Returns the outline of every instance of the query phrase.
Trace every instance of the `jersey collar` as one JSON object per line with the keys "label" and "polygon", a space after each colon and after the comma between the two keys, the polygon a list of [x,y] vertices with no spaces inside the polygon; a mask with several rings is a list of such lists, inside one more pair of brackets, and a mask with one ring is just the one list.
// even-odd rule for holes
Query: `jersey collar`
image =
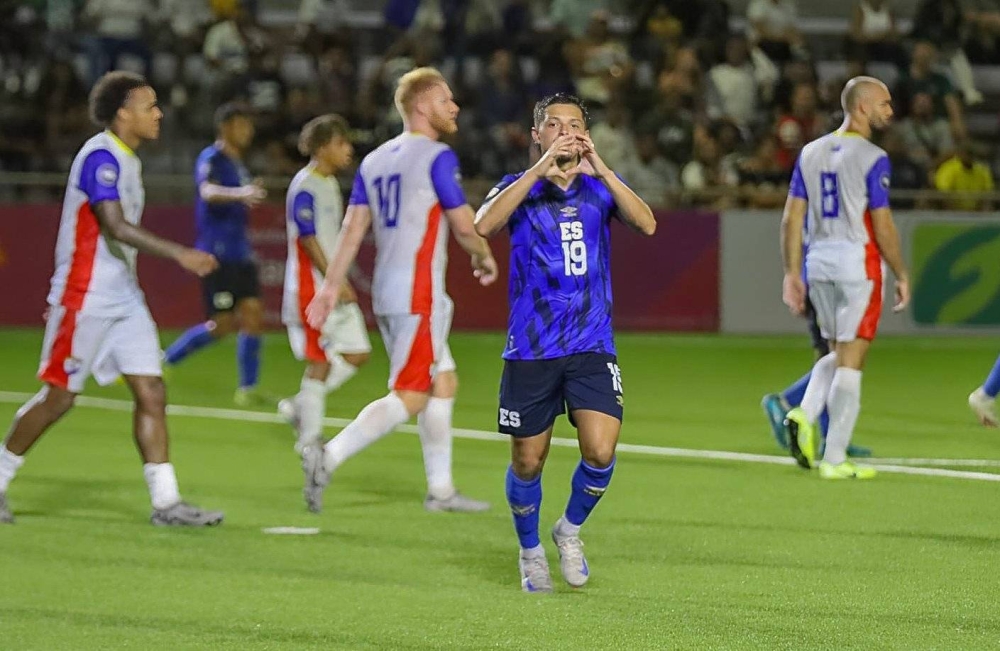
{"label": "jersey collar", "polygon": [[113,141],[127,154],[133,157],[136,156],[135,152],[111,130],[107,128],[106,132]]}

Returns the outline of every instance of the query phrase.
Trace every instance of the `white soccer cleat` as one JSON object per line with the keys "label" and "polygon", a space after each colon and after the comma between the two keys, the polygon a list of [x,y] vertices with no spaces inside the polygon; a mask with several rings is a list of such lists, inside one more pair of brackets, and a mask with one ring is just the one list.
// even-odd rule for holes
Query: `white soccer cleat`
{"label": "white soccer cleat", "polygon": [[430,512],[461,512],[466,513],[483,512],[490,509],[490,503],[467,497],[455,491],[450,497],[443,499],[439,499],[428,495],[424,502],[424,508]]}
{"label": "white soccer cleat", "polygon": [[526,557],[523,548],[519,556],[519,568],[521,579],[521,587],[524,592],[535,593],[549,593],[553,591],[553,586],[548,564],[544,552],[538,555]]}
{"label": "white soccer cleat", "polygon": [[326,470],[323,463],[324,453],[324,446],[318,442],[314,444],[305,446],[301,451],[302,459],[302,467],[304,474],[304,483],[303,494],[308,510],[318,514],[322,509],[323,493],[331,478],[332,473]]}
{"label": "white soccer cleat", "polygon": [[552,531],[552,538],[557,547],[559,552],[561,572],[565,581],[573,587],[583,587],[589,579],[589,568],[583,552],[583,544],[578,536],[563,536],[558,533],[558,522]]}
{"label": "white soccer cleat", "polygon": [[987,395],[981,386],[969,395],[968,402],[970,407],[982,424],[987,427],[998,427],[1000,423],[995,410],[995,399]]}

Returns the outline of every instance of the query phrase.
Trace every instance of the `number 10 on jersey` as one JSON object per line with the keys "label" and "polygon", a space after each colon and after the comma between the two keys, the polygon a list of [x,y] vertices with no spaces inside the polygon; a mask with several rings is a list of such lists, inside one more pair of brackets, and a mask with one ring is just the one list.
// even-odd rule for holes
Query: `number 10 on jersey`
{"label": "number 10 on jersey", "polygon": [[386,228],[393,228],[397,226],[400,207],[400,197],[401,193],[400,186],[401,177],[398,173],[385,177],[377,177],[372,182],[375,189],[379,210],[379,214]]}
{"label": "number 10 on jersey", "polygon": [[583,240],[583,224],[579,221],[559,223],[561,233],[562,247],[564,255],[564,272],[566,276],[579,276],[587,274],[587,255],[586,244]]}

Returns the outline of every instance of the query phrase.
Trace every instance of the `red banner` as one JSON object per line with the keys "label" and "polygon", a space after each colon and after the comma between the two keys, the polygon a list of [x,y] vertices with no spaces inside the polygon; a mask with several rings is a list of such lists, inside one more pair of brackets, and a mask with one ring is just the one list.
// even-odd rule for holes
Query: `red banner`
{"label": "red banner", "polygon": [[[716,331],[719,323],[719,220],[716,214],[689,212],[659,212],[656,236],[647,238],[616,224],[613,230],[613,276],[616,328],[622,330],[655,330]],[[57,204],[0,206],[0,282],[4,300],[0,301],[0,325],[41,326],[51,269],[60,208]],[[501,280],[493,286],[483,289],[471,273],[467,255],[451,240],[447,287],[456,304],[455,329],[505,330],[507,317],[506,277],[509,249],[507,237],[503,235],[490,242],[501,267]],[[139,265],[140,280],[154,317],[162,327],[184,327],[204,318],[199,281],[168,261],[142,255]],[[252,216],[252,238],[259,264],[269,326],[279,327],[286,244],[283,210],[280,205],[268,205],[255,210]],[[142,224],[158,234],[187,244],[194,241],[193,208],[186,206],[148,206]],[[363,246],[353,278],[366,311],[371,307],[368,294],[374,249],[370,242]]]}

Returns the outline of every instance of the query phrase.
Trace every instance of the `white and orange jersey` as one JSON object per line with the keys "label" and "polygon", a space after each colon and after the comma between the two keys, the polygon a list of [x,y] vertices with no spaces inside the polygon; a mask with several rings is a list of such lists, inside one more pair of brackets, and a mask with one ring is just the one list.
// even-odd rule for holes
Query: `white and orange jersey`
{"label": "white and orange jersey", "polygon": [[126,314],[143,300],[136,273],[137,249],[107,237],[102,230],[92,207],[103,200],[120,202],[126,221],[136,225],[140,223],[144,205],[144,190],[141,178],[141,164],[134,152],[108,130],[95,135],[84,144],[72,163],[63,206],[55,253],[55,268],[48,297],[48,304],[98,316],[120,316]]}
{"label": "white and orange jersey", "polygon": [[870,210],[888,207],[891,170],[888,157],[884,150],[858,134],[838,131],[817,139],[804,147],[793,171],[789,195],[807,200],[808,206],[805,222],[806,273],[809,280],[852,281],[881,278],[881,257],[873,234]]}
{"label": "white and orange jersey", "polygon": [[316,270],[301,243],[301,237],[315,237],[327,259],[331,257],[338,241],[343,215],[343,205],[340,186],[335,177],[322,176],[310,165],[299,171],[290,184],[286,198],[286,225],[288,241],[288,252],[285,272],[282,320],[284,324],[300,324],[305,322],[304,313],[318,286],[322,283],[324,270]]}
{"label": "white and orange jersey", "polygon": [[466,204],[456,155],[447,145],[415,133],[405,133],[383,144],[364,158],[357,173],[350,199],[351,205],[366,205],[370,207],[377,251],[372,288],[373,310],[377,315],[404,314],[430,314],[435,306],[448,302],[445,284],[448,228],[443,212]]}

